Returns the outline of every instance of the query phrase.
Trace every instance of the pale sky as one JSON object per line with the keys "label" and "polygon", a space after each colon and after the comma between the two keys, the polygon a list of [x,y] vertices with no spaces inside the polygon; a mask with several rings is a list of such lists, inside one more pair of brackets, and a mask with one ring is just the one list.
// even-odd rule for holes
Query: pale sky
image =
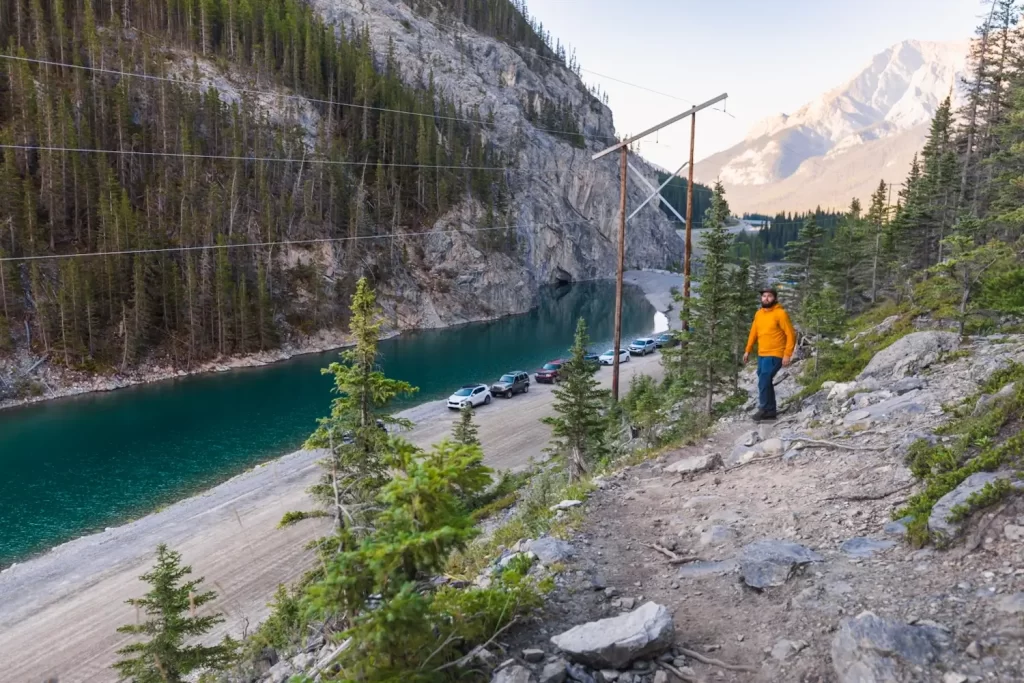
{"label": "pale sky", "polygon": [[[697,116],[697,160],[739,142],[754,123],[768,115],[793,112],[809,100],[851,78],[877,53],[902,40],[962,40],[970,37],[988,5],[976,0],[632,0],[529,0],[528,8],[554,36],[575,49],[582,68],[676,96],[685,102],[653,94],[583,71],[584,80],[607,91],[618,133],[635,133],[726,91],[730,95],[725,109],[736,118],[714,111]],[[689,124],[681,121],[640,146],[640,154],[673,172],[688,158]]]}

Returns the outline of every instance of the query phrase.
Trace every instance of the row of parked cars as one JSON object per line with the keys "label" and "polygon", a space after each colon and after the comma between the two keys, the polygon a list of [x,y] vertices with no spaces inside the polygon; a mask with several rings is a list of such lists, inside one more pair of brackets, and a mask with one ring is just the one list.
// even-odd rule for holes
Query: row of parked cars
{"label": "row of parked cars", "polygon": [[[490,404],[494,395],[510,398],[519,393],[528,393],[530,386],[530,376],[526,371],[516,370],[502,375],[500,379],[489,387],[484,384],[468,384],[460,388],[447,399],[448,409],[458,410],[467,405],[474,407]],[[634,339],[626,348],[619,350],[619,363],[628,362],[633,355],[646,356],[660,348],[674,346],[680,342],[674,333],[667,332],[657,336]],[[563,359],[557,359],[544,364],[533,376],[538,383],[555,383],[560,381],[562,368],[567,361]],[[614,348],[601,354],[589,353],[585,356],[585,360],[593,365],[595,370],[602,365],[613,365],[615,357]]]}

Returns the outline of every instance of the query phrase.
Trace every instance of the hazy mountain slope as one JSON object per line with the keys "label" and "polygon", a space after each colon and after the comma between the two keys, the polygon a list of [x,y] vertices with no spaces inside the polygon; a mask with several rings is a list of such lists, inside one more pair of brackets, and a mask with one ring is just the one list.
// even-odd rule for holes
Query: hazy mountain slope
{"label": "hazy mountain slope", "polygon": [[947,43],[904,41],[874,56],[861,71],[845,83],[810,102],[791,115],[783,114],[767,118],[753,126],[743,142],[700,161],[695,168],[695,178],[706,183],[720,178],[728,191],[731,205],[742,211],[763,211],[790,210],[812,205],[843,206],[854,196],[865,197],[881,180],[896,181],[903,177],[914,153],[918,151],[936,108],[951,91],[963,69],[968,44],[964,42]]}

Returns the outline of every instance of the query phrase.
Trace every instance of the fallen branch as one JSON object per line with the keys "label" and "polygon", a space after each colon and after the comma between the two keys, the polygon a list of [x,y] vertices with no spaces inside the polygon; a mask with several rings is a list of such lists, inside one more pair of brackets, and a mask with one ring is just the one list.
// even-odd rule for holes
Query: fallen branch
{"label": "fallen branch", "polygon": [[837,500],[854,501],[871,501],[880,500],[913,487],[918,482],[912,482],[889,490],[879,494],[861,494],[849,496],[830,496],[822,499],[822,502]]}
{"label": "fallen branch", "polygon": [[807,444],[829,447],[843,450],[854,451],[860,451],[871,452],[888,450],[892,445],[868,447],[855,447],[828,441],[809,439],[800,437],[792,439],[795,443],[797,441]]}
{"label": "fallen branch", "polygon": [[729,472],[747,465],[768,461],[781,459],[784,455],[776,455],[772,456],[766,456],[758,458],[726,468],[724,471]]}
{"label": "fallen branch", "polygon": [[678,555],[672,551],[657,544],[653,544],[639,543],[641,545],[654,550],[666,556],[672,565],[683,564],[699,560],[699,557],[681,556]]}
{"label": "fallen branch", "polygon": [[697,652],[689,650],[681,647],[680,651],[684,656],[692,658],[702,663],[732,671],[756,673],[757,669],[753,667],[742,665],[734,665],[726,663],[716,659],[707,657]]}
{"label": "fallen branch", "polygon": [[700,683],[700,679],[685,673],[673,665],[663,662],[660,665],[665,669],[681,680],[687,683]]}
{"label": "fallen branch", "polygon": [[469,653],[463,657],[443,665],[434,669],[433,672],[436,673],[452,667],[463,667],[471,661],[476,656],[478,652],[486,648],[505,631],[518,622],[518,618],[513,618],[510,622],[498,630],[483,644],[475,648]]}

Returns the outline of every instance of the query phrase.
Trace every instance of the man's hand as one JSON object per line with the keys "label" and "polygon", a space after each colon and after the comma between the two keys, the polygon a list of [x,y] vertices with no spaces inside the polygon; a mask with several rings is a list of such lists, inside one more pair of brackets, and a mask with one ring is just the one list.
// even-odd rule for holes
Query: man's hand
{"label": "man's hand", "polygon": [[744,365],[748,363],[749,357],[749,353],[744,353],[742,360],[742,362]]}
{"label": "man's hand", "polygon": [[782,366],[784,367],[788,367],[791,363],[791,357],[784,357],[782,360]]}

